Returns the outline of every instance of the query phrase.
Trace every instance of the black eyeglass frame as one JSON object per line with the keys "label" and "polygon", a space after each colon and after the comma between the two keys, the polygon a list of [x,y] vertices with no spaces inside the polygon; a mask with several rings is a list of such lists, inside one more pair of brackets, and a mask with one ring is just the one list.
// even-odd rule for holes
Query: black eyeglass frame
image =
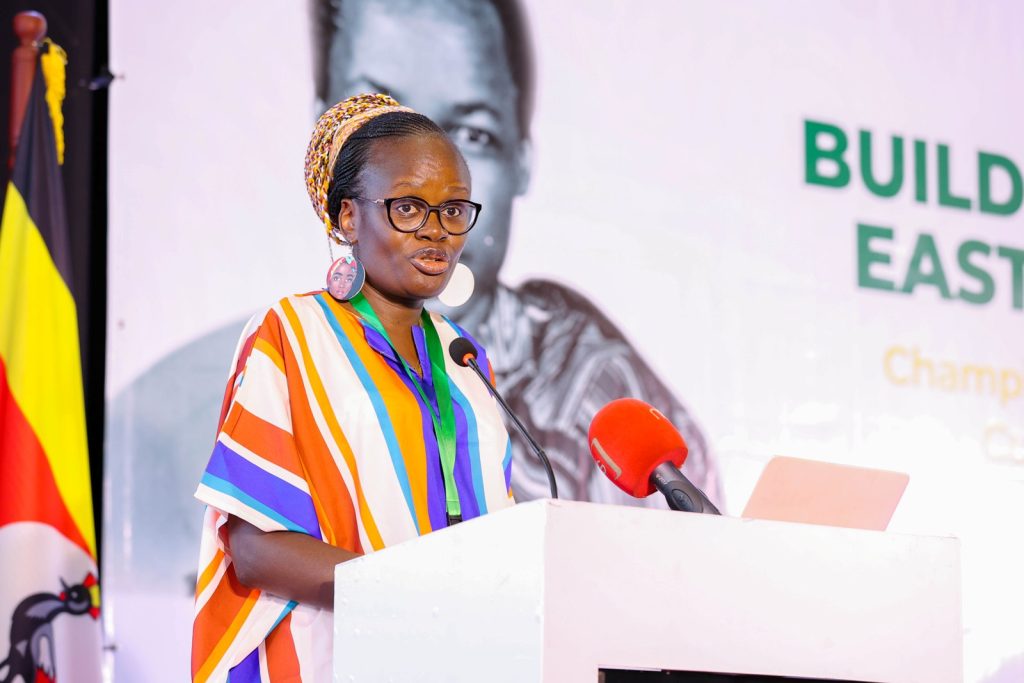
{"label": "black eyeglass frame", "polygon": [[[365,201],[384,206],[389,223],[396,231],[408,234],[414,233],[422,229],[429,219],[431,213],[437,211],[439,223],[448,234],[455,236],[461,236],[467,234],[475,225],[482,210],[482,204],[468,200],[449,200],[438,205],[430,205],[425,199],[410,195],[391,198],[374,199],[363,197],[351,197],[355,200]],[[417,227],[410,229],[402,229],[395,224],[391,214],[391,207],[393,203],[400,200],[414,200],[426,206],[427,210],[422,221]],[[475,208],[475,213],[472,221],[463,232],[453,232],[445,226],[441,210],[452,203],[469,204]]]}

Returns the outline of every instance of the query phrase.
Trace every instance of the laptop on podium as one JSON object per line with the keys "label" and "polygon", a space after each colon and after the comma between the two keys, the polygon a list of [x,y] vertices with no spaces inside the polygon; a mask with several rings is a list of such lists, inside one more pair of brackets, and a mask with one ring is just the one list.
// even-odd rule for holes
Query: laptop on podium
{"label": "laptop on podium", "polygon": [[781,456],[776,456],[766,465],[742,514],[746,518],[786,521],[873,530],[885,530],[888,525],[909,481],[909,476],[903,473]]}

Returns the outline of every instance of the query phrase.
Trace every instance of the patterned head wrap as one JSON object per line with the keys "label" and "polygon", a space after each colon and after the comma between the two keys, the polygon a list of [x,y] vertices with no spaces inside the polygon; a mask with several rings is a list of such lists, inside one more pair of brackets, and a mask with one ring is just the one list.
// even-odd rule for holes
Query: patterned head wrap
{"label": "patterned head wrap", "polygon": [[343,146],[352,134],[370,120],[382,114],[393,112],[413,112],[407,107],[402,106],[390,96],[379,94],[362,94],[350,97],[336,104],[321,115],[314,129],[305,157],[305,181],[308,195],[315,211],[324,224],[329,236],[340,242],[334,232],[335,224],[328,208],[328,196],[335,163]]}

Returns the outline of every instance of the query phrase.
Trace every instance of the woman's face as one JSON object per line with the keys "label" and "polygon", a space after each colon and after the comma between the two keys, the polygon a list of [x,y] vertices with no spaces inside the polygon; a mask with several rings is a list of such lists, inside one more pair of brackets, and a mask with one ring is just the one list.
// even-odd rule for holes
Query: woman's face
{"label": "woman's face", "polygon": [[342,229],[356,244],[356,253],[365,270],[367,286],[395,302],[420,306],[424,300],[434,297],[444,289],[462,252],[467,235],[453,236],[442,228],[437,212],[431,212],[426,223],[415,233],[401,233],[391,226],[384,206],[372,200],[412,196],[418,197],[435,206],[452,199],[470,199],[470,177],[468,169],[450,142],[441,136],[426,135],[410,137],[380,139],[374,143],[361,177],[364,201],[343,199],[339,220]]}
{"label": "woman's face", "polygon": [[335,298],[341,300],[347,299],[356,275],[356,268],[354,264],[341,260],[338,264],[332,271],[328,280],[328,292]]}

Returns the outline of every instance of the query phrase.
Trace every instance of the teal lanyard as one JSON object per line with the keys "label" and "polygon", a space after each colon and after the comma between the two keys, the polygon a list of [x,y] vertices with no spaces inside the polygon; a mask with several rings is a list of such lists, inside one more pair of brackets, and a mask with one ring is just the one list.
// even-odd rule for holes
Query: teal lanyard
{"label": "teal lanyard", "polygon": [[421,379],[398,352],[379,318],[363,294],[359,293],[349,302],[368,324],[384,338],[394,352],[406,375],[415,388],[429,412],[438,446],[444,483],[447,513],[450,524],[461,520],[461,508],[454,474],[456,453],[456,424],[449,380],[444,361],[444,352],[437,332],[428,312],[423,310],[421,316],[438,408],[436,413]]}

